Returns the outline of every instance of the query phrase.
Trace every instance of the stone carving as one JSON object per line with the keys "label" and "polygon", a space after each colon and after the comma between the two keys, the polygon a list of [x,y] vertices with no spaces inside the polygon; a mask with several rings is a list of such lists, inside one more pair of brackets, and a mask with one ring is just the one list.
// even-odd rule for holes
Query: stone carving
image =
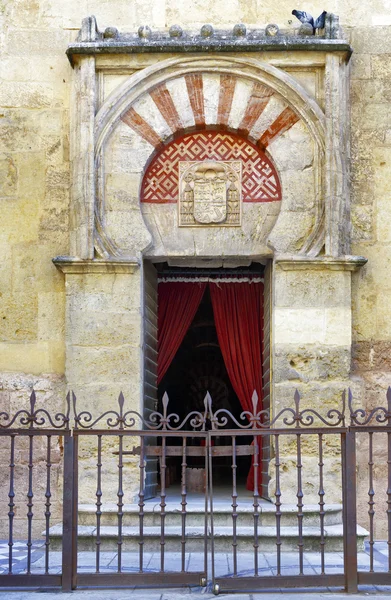
{"label": "stone carving", "polygon": [[271,23],[266,26],[265,32],[266,36],[273,37],[277,36],[279,33],[279,28],[277,24],[275,24]]}
{"label": "stone carving", "polygon": [[201,37],[206,38],[212,37],[214,34],[214,29],[212,25],[210,24],[206,24],[202,26],[200,31]]}
{"label": "stone carving", "polygon": [[233,36],[236,37],[245,37],[247,33],[247,29],[245,24],[241,23],[237,24],[233,27]]}
{"label": "stone carving", "polygon": [[182,27],[176,24],[175,24],[171,26],[169,30],[169,34],[171,38],[178,38],[182,37],[183,33],[183,31]]}
{"label": "stone carving", "polygon": [[179,161],[179,226],[241,226],[241,174],[242,166],[241,161],[205,161],[199,162]]}
{"label": "stone carving", "polygon": [[148,39],[150,38],[152,34],[152,30],[151,29],[148,25],[143,25],[145,26],[140,26],[138,29],[138,34],[139,38],[144,39]]}

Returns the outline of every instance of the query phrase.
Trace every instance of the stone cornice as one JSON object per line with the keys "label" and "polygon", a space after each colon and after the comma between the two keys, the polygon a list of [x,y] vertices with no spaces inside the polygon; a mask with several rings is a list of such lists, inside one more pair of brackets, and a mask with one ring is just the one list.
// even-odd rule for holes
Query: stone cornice
{"label": "stone cornice", "polygon": [[284,270],[325,270],[348,271],[355,271],[366,264],[368,259],[361,256],[342,256],[337,258],[329,257],[320,257],[312,258],[306,257],[288,256],[284,255],[275,258],[274,263]]}
{"label": "stone cornice", "polygon": [[127,273],[132,274],[140,265],[136,259],[112,260],[97,259],[95,260],[82,260],[77,258],[65,256],[58,256],[52,260],[56,267],[64,273],[67,274],[81,274],[92,273],[96,274],[113,273]]}
{"label": "stone cornice", "polygon": [[352,49],[349,43],[340,39],[325,39],[318,37],[301,37],[280,35],[273,38],[257,38],[253,39],[245,38],[236,39],[208,38],[195,38],[181,39],[164,38],[154,39],[141,39],[137,37],[124,39],[114,39],[109,41],[101,40],[85,42],[77,42],[70,44],[66,52],[71,64],[73,65],[73,56],[80,55],[123,54],[156,53],[187,53],[196,52],[200,53],[223,52],[256,52],[281,51],[285,52],[300,51],[341,52],[349,59],[352,53]]}

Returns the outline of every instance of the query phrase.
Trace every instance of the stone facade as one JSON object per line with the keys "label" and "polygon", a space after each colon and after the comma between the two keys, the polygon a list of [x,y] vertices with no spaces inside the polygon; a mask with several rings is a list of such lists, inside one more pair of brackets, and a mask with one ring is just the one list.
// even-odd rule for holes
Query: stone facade
{"label": "stone facade", "polygon": [[[1,359],[1,406],[27,404],[28,391],[34,385],[49,407],[59,407],[67,386],[74,389],[83,405],[101,410],[109,406],[122,388],[130,406],[142,410],[145,403],[144,346],[149,322],[144,299],[150,280],[147,261],[168,260],[172,266],[240,266],[255,260],[272,264],[271,321],[271,399],[273,410],[291,403],[295,387],[309,404],[335,406],[343,389],[350,385],[358,402],[369,407],[384,400],[385,388],[390,385],[391,311],[388,299],[391,246],[388,191],[391,168],[390,102],[391,24],[383,3],[329,3],[327,10],[338,12],[342,29],[339,40],[329,22],[330,44],[316,37],[307,44],[294,35],[290,4],[233,1],[206,3],[151,0],[103,3],[18,0],[4,5],[0,12],[2,60],[0,66],[0,194],[2,210],[0,285]],[[241,227],[177,228],[177,205],[139,202],[143,175],[159,149],[178,135],[204,129],[234,132],[260,146],[277,170],[282,192],[281,200],[242,204]],[[212,47],[217,34],[207,38],[211,51],[198,51],[192,33],[187,54],[155,44],[155,32],[178,22],[185,31],[198,31],[207,20],[230,35],[234,23],[245,22],[249,31],[277,22],[281,32],[275,36],[260,34],[267,41],[256,50],[235,47],[243,38],[243,31],[226,53]],[[134,32],[132,44],[141,23],[151,26],[152,38],[144,27],[137,51],[115,50],[117,32],[104,28],[115,25],[121,32]],[[87,448],[84,491],[88,497],[88,466],[93,459]],[[87,49],[96,43],[104,48],[94,54]],[[288,43],[278,48],[279,36],[288,36]],[[311,467],[304,491],[311,492]],[[71,43],[71,65],[64,52]],[[84,19],[92,11],[98,20]]]}

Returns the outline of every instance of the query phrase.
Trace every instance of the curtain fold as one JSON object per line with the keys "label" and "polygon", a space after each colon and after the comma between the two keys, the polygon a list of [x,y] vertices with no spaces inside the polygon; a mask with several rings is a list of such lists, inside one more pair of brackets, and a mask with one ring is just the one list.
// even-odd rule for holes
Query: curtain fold
{"label": "curtain fold", "polygon": [[[215,322],[219,343],[230,380],[243,409],[252,412],[252,394],[256,389],[259,399],[258,410],[262,409],[262,355],[261,351],[263,306],[263,283],[240,284],[242,283],[217,284],[209,283]],[[262,481],[262,464],[261,449],[259,446],[257,482],[258,490]],[[253,463],[247,479],[247,489],[254,490],[255,483]]]}
{"label": "curtain fold", "polygon": [[206,286],[206,282],[183,283],[185,282],[171,282],[167,283],[161,282],[158,287],[158,350],[157,383],[159,384],[167,371],[187,332],[194,318],[203,296]]}

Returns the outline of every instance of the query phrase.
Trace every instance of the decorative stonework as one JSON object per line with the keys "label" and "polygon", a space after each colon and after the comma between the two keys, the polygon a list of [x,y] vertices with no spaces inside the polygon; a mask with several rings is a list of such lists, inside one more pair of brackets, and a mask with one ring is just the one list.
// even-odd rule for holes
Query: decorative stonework
{"label": "decorative stonework", "polygon": [[241,161],[212,161],[196,162],[180,161],[179,166],[179,216],[178,220],[180,226],[203,226],[207,225],[224,226],[239,226],[241,222]]}
{"label": "decorative stonework", "polygon": [[281,188],[276,169],[266,154],[254,145],[239,136],[217,131],[203,131],[181,137],[167,145],[155,158],[151,163],[144,177],[141,192],[141,201],[152,203],[176,203],[179,195],[178,184],[178,165],[184,161],[197,162],[206,160],[223,162],[238,161],[242,162],[242,187],[241,194],[244,202],[268,202],[281,200]]}

